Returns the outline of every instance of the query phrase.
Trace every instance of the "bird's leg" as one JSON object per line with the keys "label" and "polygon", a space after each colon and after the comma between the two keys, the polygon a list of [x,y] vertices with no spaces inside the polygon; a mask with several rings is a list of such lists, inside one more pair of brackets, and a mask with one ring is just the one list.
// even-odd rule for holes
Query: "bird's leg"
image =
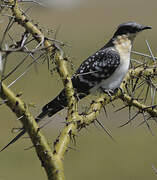
{"label": "bird's leg", "polygon": [[114,93],[114,90],[110,89],[107,89],[103,91],[111,97]]}
{"label": "bird's leg", "polygon": [[112,100],[112,95],[114,94],[114,90],[110,89],[105,89],[101,88],[102,92],[106,93],[110,98],[111,102]]}
{"label": "bird's leg", "polygon": [[121,94],[124,94],[124,90],[120,87],[117,88],[113,90],[115,94],[116,93],[118,92],[119,89],[121,92]]}

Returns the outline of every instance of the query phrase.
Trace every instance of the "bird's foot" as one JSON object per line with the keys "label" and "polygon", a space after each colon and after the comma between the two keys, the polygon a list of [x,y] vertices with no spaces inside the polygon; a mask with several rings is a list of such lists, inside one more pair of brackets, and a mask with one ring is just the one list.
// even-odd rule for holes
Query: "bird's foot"
{"label": "bird's foot", "polygon": [[107,94],[110,98],[112,102],[112,96],[118,92],[119,89],[123,95],[124,93],[123,89],[119,87],[120,88],[112,89],[102,89],[103,92]]}
{"label": "bird's foot", "polygon": [[124,90],[120,87],[119,87],[115,89],[114,88],[114,93],[117,93],[118,91],[119,89],[123,95],[124,94]]}
{"label": "bird's foot", "polygon": [[104,94],[105,93],[110,97],[110,101],[112,101],[112,95],[114,94],[114,90],[110,89],[103,89]]}
{"label": "bird's foot", "polygon": [[109,94],[107,95],[111,97],[114,93],[114,90],[110,89],[106,89],[102,91],[107,94]]}

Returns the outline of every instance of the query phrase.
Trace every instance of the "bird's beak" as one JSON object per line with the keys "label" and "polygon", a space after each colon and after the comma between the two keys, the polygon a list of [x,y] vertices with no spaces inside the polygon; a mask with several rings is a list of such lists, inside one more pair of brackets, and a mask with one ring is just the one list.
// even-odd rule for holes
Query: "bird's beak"
{"label": "bird's beak", "polygon": [[151,26],[142,26],[141,29],[141,31],[149,29],[153,29],[152,28]]}

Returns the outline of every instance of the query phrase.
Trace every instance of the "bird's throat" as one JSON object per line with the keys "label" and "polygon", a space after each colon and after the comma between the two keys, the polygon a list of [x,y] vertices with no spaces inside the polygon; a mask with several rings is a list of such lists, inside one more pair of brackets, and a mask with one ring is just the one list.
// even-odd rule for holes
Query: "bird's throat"
{"label": "bird's throat", "polygon": [[113,42],[117,51],[121,54],[128,53],[132,52],[131,51],[132,45],[132,41],[129,37],[128,39],[128,36],[123,35],[121,36],[117,36],[117,37]]}

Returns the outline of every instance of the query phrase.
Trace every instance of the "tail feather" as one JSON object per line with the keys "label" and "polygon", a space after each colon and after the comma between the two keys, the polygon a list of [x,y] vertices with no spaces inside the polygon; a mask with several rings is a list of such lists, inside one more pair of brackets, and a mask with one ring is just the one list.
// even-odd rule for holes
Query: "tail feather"
{"label": "tail feather", "polygon": [[25,130],[24,128],[18,135],[14,138],[5,146],[0,150],[0,152],[4,151],[7,147],[16,142],[20,137],[24,135],[26,131]]}
{"label": "tail feather", "polygon": [[[37,123],[41,121],[43,118],[47,116],[50,117],[52,116],[64,108],[65,104],[65,101],[63,101],[63,102],[59,100],[61,98],[57,98],[60,96],[57,97],[53,100],[47,104],[42,108],[42,111],[35,119]],[[4,151],[6,148],[13,144],[22,136],[26,133],[25,129],[23,127],[21,131],[15,138],[14,138],[4,147],[0,150],[0,152]]]}
{"label": "tail feather", "polygon": [[53,116],[55,114],[61,110],[66,106],[62,105],[64,104],[62,103],[58,100],[58,97],[56,97],[56,98],[47,104],[42,108],[42,113],[36,118],[39,119],[38,121],[37,119],[37,122],[41,120],[40,119],[40,118],[44,118],[40,116],[44,116],[44,113],[49,117]]}

